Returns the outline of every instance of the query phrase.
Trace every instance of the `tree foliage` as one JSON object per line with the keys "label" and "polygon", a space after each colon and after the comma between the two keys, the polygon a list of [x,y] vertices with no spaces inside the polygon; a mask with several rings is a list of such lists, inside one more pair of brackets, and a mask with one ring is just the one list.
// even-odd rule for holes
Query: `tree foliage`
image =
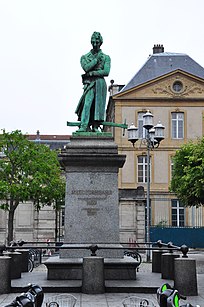
{"label": "tree foliage", "polygon": [[8,236],[7,241],[9,242],[13,240],[13,227],[14,213],[20,202],[32,201],[38,211],[44,204],[51,204],[61,200],[64,198],[65,188],[65,182],[61,175],[61,171],[56,152],[50,150],[47,146],[29,141],[20,131],[17,130],[10,133],[3,131],[3,133],[0,137],[0,149],[1,153],[0,162],[0,197],[1,203],[0,208],[8,211]]}
{"label": "tree foliage", "polygon": [[185,206],[197,206],[204,205],[204,137],[196,143],[191,142],[187,144],[182,146],[180,150],[177,151],[175,156],[173,160],[173,174],[171,183],[170,190],[175,193]]}

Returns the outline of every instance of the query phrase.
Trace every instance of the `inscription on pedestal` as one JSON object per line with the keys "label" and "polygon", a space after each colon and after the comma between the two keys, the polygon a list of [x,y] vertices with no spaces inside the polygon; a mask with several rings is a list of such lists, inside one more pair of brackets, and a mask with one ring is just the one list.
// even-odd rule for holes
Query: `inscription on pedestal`
{"label": "inscription on pedestal", "polygon": [[96,216],[97,215],[97,211],[99,211],[99,209],[97,208],[83,208],[85,209],[81,209],[87,211],[87,216]]}
{"label": "inscription on pedestal", "polygon": [[112,191],[110,190],[72,190],[71,194],[78,195],[86,195],[86,196],[90,195],[90,196],[92,195],[103,196],[103,199],[105,196],[105,198],[110,195],[112,195]]}
{"label": "inscription on pedestal", "polygon": [[106,200],[108,196],[112,195],[112,191],[110,190],[102,190],[104,191],[98,190],[85,190],[77,189],[73,190],[72,190],[71,194],[73,195],[77,195],[78,200],[83,201],[85,202],[87,206],[90,206],[87,208],[83,208],[81,209],[87,211],[87,216],[96,216],[98,211],[101,209],[92,207],[97,206],[97,201]]}
{"label": "inscription on pedestal", "polygon": [[79,200],[85,201],[87,204],[88,205],[97,205],[97,201],[106,200],[108,196],[112,195],[112,191],[110,190],[100,191],[102,190],[73,190],[70,194],[77,195]]}

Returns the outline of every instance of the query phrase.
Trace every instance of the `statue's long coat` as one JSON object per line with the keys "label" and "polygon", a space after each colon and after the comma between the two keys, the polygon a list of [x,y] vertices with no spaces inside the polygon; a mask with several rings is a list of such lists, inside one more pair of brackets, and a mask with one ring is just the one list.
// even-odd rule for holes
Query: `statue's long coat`
{"label": "statue's long coat", "polygon": [[84,86],[84,92],[79,102],[75,112],[78,116],[78,119],[81,120],[81,115],[83,108],[84,101],[86,96],[91,89],[94,89],[94,99],[92,109],[91,107],[90,121],[104,121],[105,113],[105,109],[107,89],[106,83],[104,77],[109,75],[110,69],[110,56],[106,55],[100,50],[97,56],[101,57],[100,58],[100,62],[98,63],[94,54],[91,49],[91,51],[85,55],[81,56],[81,65],[83,69],[86,73],[92,72],[93,76],[87,76],[86,74],[82,75],[82,78]]}

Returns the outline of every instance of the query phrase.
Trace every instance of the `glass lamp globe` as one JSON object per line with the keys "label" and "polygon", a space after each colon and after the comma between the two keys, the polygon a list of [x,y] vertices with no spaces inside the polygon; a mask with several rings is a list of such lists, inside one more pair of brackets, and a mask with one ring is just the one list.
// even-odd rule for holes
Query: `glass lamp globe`
{"label": "glass lamp globe", "polygon": [[154,125],[155,131],[155,139],[159,142],[163,140],[164,138],[164,130],[165,128],[161,123],[160,121],[155,127]]}
{"label": "glass lamp globe", "polygon": [[149,129],[153,128],[153,116],[151,112],[149,111],[147,111],[143,116],[143,127],[148,130],[151,130]]}
{"label": "glass lamp globe", "polygon": [[131,125],[127,130],[128,132],[128,141],[130,141],[133,145],[133,147],[135,143],[138,139],[138,128],[136,127],[132,124]]}

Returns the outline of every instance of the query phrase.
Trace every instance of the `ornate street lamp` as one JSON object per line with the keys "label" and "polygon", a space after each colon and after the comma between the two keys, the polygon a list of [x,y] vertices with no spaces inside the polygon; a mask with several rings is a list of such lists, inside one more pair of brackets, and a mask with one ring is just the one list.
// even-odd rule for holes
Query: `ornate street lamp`
{"label": "ornate street lamp", "polygon": [[[147,217],[146,234],[146,238],[147,242],[150,242],[150,150],[159,147],[160,143],[164,138],[164,131],[165,127],[159,122],[155,127],[153,124],[153,116],[151,112],[147,111],[143,116],[143,126],[147,131],[145,138],[143,139],[145,142],[147,150],[147,194],[146,198]],[[133,147],[139,138],[138,135],[138,128],[136,127],[132,124],[127,130],[128,130],[128,141],[130,141],[133,145]],[[149,263],[150,259],[150,250],[147,250],[147,260]]]}

